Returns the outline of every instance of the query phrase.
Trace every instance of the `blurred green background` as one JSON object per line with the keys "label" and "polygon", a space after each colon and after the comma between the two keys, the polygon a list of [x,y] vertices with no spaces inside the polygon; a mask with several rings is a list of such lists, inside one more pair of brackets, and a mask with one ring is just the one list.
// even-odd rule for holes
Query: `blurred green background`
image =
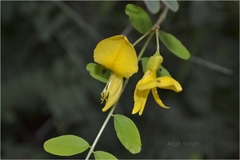
{"label": "blurred green background", "polygon": [[[92,78],[84,67],[89,63],[93,61],[93,51],[96,45],[101,39],[120,34],[125,34],[132,43],[142,35],[132,28],[125,12],[125,6],[129,3],[133,3],[147,10],[143,1],[128,2],[124,1],[78,2],[50,2],[46,1],[38,2],[31,1],[25,2],[13,2],[3,1],[1,5],[1,126],[2,133],[1,146],[1,156],[8,159],[15,158],[32,159],[55,158],[85,158],[87,152],[71,157],[59,157],[48,154],[43,149],[43,143],[50,138],[65,134],[74,134],[82,137],[92,144],[107,114],[101,112],[100,95],[104,84]],[[121,144],[116,136],[112,119],[104,131],[95,150],[103,150],[111,153],[120,159],[133,158],[143,159],[148,158],[180,158],[184,159],[191,158],[201,158],[222,159],[239,158],[239,5],[239,1],[229,2],[205,1],[187,2],[179,1],[179,9],[176,13],[169,11],[166,20],[161,24],[161,29],[174,35],[188,48],[192,56],[188,61],[181,60],[171,53],[161,44],[161,53],[164,58],[164,67],[168,69],[172,76],[182,84],[183,91],[179,93],[165,90],[159,90],[160,96],[165,104],[172,108],[169,110],[163,109],[156,104],[151,95],[149,96],[145,110],[142,116],[130,115],[133,107],[133,93],[136,83],[142,77],[141,66],[138,73],[132,76],[115,112],[130,117],[137,125],[141,134],[142,144],[142,151],[135,155],[130,154]],[[144,56],[151,56],[156,51],[156,43],[153,38]],[[153,21],[157,20],[159,14],[150,14]],[[143,41],[136,46],[137,53],[141,49]],[[198,145],[183,145],[187,142]]]}

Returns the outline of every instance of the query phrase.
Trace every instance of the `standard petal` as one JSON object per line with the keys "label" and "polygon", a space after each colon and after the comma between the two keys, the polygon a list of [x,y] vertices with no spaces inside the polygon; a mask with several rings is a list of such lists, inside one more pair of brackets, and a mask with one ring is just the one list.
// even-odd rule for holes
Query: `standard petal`
{"label": "standard petal", "polygon": [[94,51],[94,61],[102,65],[116,73],[126,78],[128,78],[138,71],[138,62],[136,53],[134,48],[132,45],[125,36],[121,35],[117,35],[103,40],[98,43]]}
{"label": "standard petal", "polygon": [[101,94],[102,94],[102,99],[104,100],[105,98],[106,102],[106,103],[103,109],[102,110],[103,112],[107,111],[111,106],[112,108],[112,104],[113,106],[119,98],[122,90],[123,81],[123,77],[115,73],[113,73],[110,77],[108,83],[107,82],[106,86]]}
{"label": "standard petal", "polygon": [[140,90],[151,89],[156,87],[164,89],[168,89],[173,90],[176,92],[178,92],[182,91],[182,88],[180,84],[174,79],[172,77],[164,76],[165,77],[160,77],[156,79],[152,80],[148,82],[137,86],[138,89]]}
{"label": "standard petal", "polygon": [[165,106],[161,100],[158,94],[157,89],[158,88],[153,88],[151,91],[156,102],[157,103],[163,108],[169,109],[169,107]]}
{"label": "standard petal", "polygon": [[147,90],[141,91],[137,89],[135,89],[134,94],[134,107],[132,111],[132,114],[134,114],[138,112],[139,112],[139,115],[142,115],[143,110],[144,110],[148,95],[150,91],[151,90]]}

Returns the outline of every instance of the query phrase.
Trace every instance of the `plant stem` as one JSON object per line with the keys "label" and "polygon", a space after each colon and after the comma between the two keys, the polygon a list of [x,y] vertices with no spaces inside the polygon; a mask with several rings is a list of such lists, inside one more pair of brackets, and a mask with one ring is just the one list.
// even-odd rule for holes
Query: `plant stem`
{"label": "plant stem", "polygon": [[115,103],[115,104],[111,109],[102,126],[100,130],[99,131],[99,132],[96,137],[90,149],[86,158],[84,159],[88,160],[90,157],[92,153],[94,148],[95,148],[95,146],[97,143],[102,133],[106,126],[116,107],[117,103]]}
{"label": "plant stem", "polygon": [[156,27],[155,31],[156,29],[156,38],[157,48],[157,52],[160,52],[160,48],[159,41],[158,33],[159,27]]}
{"label": "plant stem", "polygon": [[153,25],[152,29],[155,29],[156,26],[160,26],[160,25],[164,20],[166,17],[168,11],[168,7],[166,5],[163,11],[160,15],[158,19],[154,25]]}
{"label": "plant stem", "polygon": [[148,38],[144,45],[139,53],[138,58],[138,60],[139,62],[143,54],[151,39],[153,35],[153,33],[151,33]]}
{"label": "plant stem", "polygon": [[152,30],[153,29],[150,30],[143,35],[133,43],[133,47],[147,36]]}

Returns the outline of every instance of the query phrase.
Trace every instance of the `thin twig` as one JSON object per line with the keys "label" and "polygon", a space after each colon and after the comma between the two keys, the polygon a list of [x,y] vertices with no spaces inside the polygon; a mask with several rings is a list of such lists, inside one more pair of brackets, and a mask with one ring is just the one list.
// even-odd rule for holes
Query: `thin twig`
{"label": "thin twig", "polygon": [[66,52],[74,63],[76,64],[79,70],[81,70],[81,72],[84,72],[85,68],[85,65],[81,58],[79,56],[79,52],[73,43],[71,43],[67,37],[65,35],[63,31],[59,31],[58,33],[54,32],[53,33],[53,34],[58,41],[65,50]]}
{"label": "thin twig", "polygon": [[88,160],[90,157],[99,139],[107,124],[109,120],[113,114],[114,111],[116,107],[117,103],[116,102],[114,106],[113,106],[108,114],[108,115],[105,120],[95,139],[91,147],[90,148],[90,149],[85,159],[86,160]]}
{"label": "thin twig", "polygon": [[38,141],[42,141],[50,131],[54,128],[52,120],[54,118],[50,117],[45,123],[44,121],[44,125],[43,123],[40,128],[37,128],[39,129],[35,132],[34,136]]}
{"label": "thin twig", "polygon": [[207,61],[198,57],[197,57],[193,55],[191,55],[190,60],[191,61],[193,62],[201,65],[216,71],[220,72],[224,74],[230,75],[230,76],[234,74],[235,73],[231,70],[227,68],[217,64],[213,63],[209,61]]}
{"label": "thin twig", "polygon": [[165,19],[168,12],[168,8],[166,5],[163,11],[160,15],[158,19],[154,25],[153,25],[152,29],[155,29],[156,26],[160,26],[160,25],[164,20]]}
{"label": "thin twig", "polygon": [[104,36],[102,36],[88,23],[78,14],[76,12],[63,2],[59,1],[51,1],[56,5],[62,10],[77,23],[79,27],[80,27],[87,33],[88,33],[93,40],[98,41]]}
{"label": "thin twig", "polygon": [[138,57],[138,61],[140,61],[142,56],[148,45],[152,38],[153,34],[153,32],[151,33],[150,34],[147,40],[139,53]]}
{"label": "thin twig", "polygon": [[64,31],[60,31],[60,29],[57,33],[57,30],[54,30],[53,24],[49,23],[43,18],[39,14],[38,10],[35,10],[32,4],[35,2],[28,1],[30,6],[35,12],[37,16],[39,21],[45,25],[49,29],[52,34],[57,40],[69,56],[71,59],[75,64],[81,72],[83,72],[85,67],[84,64],[81,59],[78,55],[78,51],[76,47],[75,47],[73,43],[69,42],[68,38],[67,38],[63,32]]}
{"label": "thin twig", "polygon": [[121,34],[127,36],[133,29],[132,23],[131,25],[130,22],[122,32]]}

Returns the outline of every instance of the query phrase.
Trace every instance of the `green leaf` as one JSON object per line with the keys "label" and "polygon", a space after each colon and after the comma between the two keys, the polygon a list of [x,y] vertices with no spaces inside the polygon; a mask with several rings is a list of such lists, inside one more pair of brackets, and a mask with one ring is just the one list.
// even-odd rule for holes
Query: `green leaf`
{"label": "green leaf", "polygon": [[114,124],[115,130],[120,141],[127,150],[133,154],[139,153],[141,150],[141,141],[139,132],[136,126],[132,120],[125,116],[116,114],[118,115],[114,115]]}
{"label": "green leaf", "polygon": [[179,6],[177,0],[170,0],[172,1],[168,0],[162,0],[163,3],[169,8],[173,11],[176,12],[179,8]]}
{"label": "green leaf", "polygon": [[130,21],[133,27],[139,32],[143,34],[150,30],[152,26],[152,22],[148,14],[141,8],[137,6],[132,4],[128,4],[125,9],[125,13],[129,16]]}
{"label": "green leaf", "polygon": [[142,67],[143,73],[147,72],[146,71],[147,61],[148,63],[149,58],[147,57],[143,57],[142,59],[141,57]]}
{"label": "green leaf", "polygon": [[57,137],[47,140],[44,144],[44,150],[54,155],[63,156],[70,156],[84,152],[84,151],[90,147],[87,141],[86,141],[80,137],[73,135],[64,135],[62,136]]}
{"label": "green leaf", "polygon": [[149,11],[153,14],[155,14],[159,12],[160,8],[160,1],[158,0],[151,1],[147,0],[143,0]]}
{"label": "green leaf", "polygon": [[159,34],[160,39],[167,48],[173,53],[180,58],[184,59],[185,60],[189,59],[190,58],[190,54],[189,52],[178,39],[171,34],[165,32],[161,30],[160,29]]}
{"label": "green leaf", "polygon": [[165,68],[161,65],[158,70],[157,73],[157,77],[161,77],[166,76],[172,77],[166,68]]}
{"label": "green leaf", "polygon": [[103,151],[96,151],[92,154],[94,154],[94,158],[97,160],[105,160],[106,159],[117,160],[117,158],[111,154],[107,152]]}
{"label": "green leaf", "polygon": [[[171,77],[171,76],[167,69],[165,68],[161,65],[160,66],[157,72],[157,77],[167,76]],[[144,74],[146,71],[146,66],[149,59],[148,57],[145,57],[141,58],[142,64],[142,68]]]}
{"label": "green leaf", "polygon": [[92,77],[104,83],[108,83],[107,82],[111,74],[111,71],[108,69],[98,64],[94,63],[89,63],[86,67],[86,68],[89,72]]}

